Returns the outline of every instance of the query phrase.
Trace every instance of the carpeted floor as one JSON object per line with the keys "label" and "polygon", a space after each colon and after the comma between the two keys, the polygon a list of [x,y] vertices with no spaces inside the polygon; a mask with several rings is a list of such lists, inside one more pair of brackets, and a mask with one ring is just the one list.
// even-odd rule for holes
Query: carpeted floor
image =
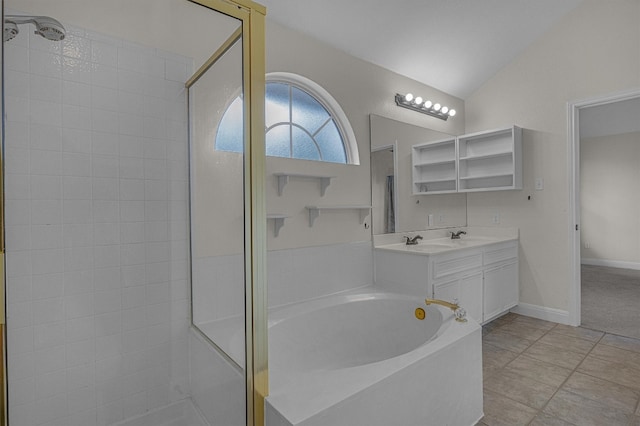
{"label": "carpeted floor", "polygon": [[582,277],[582,310],[581,315],[582,327],[603,331],[614,334],[636,338],[640,338],[640,271],[588,265],[583,265],[581,269]]}

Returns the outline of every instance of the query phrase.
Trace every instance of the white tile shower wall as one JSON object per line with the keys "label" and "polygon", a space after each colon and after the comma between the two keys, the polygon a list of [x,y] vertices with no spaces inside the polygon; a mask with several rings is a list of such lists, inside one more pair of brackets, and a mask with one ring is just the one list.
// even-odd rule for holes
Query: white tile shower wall
{"label": "white tile shower wall", "polygon": [[186,96],[183,86],[193,67],[190,59],[69,26],[65,41],[53,43],[25,30],[5,46],[6,151],[6,195],[9,413],[11,425],[108,425],[182,398],[188,394],[188,335],[187,155]]}

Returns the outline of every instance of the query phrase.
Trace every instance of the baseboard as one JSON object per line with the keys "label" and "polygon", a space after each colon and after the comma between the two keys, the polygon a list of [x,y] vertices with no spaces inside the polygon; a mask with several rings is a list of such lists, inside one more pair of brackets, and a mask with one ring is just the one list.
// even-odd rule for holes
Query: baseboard
{"label": "baseboard", "polygon": [[601,266],[628,269],[636,270],[640,270],[640,263],[636,262],[620,261],[603,259],[589,258],[582,258],[580,263],[586,265]]}
{"label": "baseboard", "polygon": [[511,312],[543,320],[564,324],[570,324],[569,315],[568,311],[536,305],[524,303],[519,303],[516,307],[512,308]]}

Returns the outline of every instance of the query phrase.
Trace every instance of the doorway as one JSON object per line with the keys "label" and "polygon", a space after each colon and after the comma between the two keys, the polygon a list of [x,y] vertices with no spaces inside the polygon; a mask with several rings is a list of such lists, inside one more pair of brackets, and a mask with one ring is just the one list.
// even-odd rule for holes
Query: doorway
{"label": "doorway", "polygon": [[637,332],[629,324],[636,312],[634,300],[640,301],[640,250],[636,215],[632,214],[640,200],[631,187],[637,180],[637,159],[640,155],[640,126],[636,123],[640,108],[640,91],[629,91],[624,93],[569,104],[570,168],[570,225],[574,232],[573,242],[570,246],[572,263],[572,284],[570,290],[570,316],[571,324],[638,338]]}

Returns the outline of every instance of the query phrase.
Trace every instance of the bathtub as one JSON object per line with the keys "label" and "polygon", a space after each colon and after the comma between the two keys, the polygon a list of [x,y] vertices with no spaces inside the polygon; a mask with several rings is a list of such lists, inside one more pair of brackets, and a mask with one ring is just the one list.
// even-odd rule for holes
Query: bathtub
{"label": "bathtub", "polygon": [[[423,300],[396,294],[378,292],[369,288],[283,307],[269,311],[269,369],[270,393],[266,400],[266,426],[317,426],[321,425],[352,426],[453,426],[474,425],[482,416],[482,363],[480,326],[471,320],[465,323],[456,322],[451,311],[436,305],[425,306]],[[426,310],[426,320],[415,319],[414,312],[418,306]]]}

